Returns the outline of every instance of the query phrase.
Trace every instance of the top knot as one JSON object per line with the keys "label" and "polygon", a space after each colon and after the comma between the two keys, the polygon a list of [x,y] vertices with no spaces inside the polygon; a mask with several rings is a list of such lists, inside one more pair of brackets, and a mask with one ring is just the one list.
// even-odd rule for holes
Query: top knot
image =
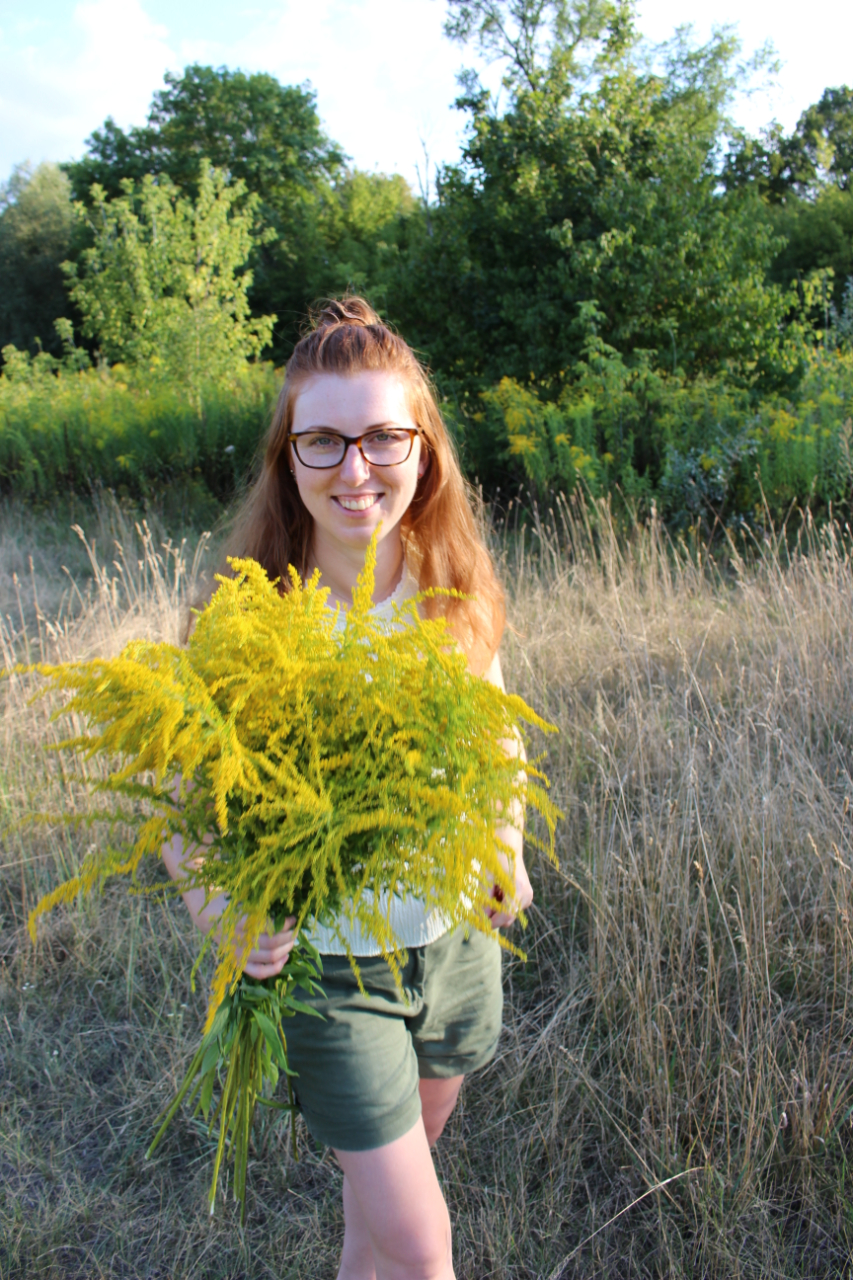
{"label": "top knot", "polygon": [[365,299],[355,295],[347,295],[340,299],[331,299],[320,304],[317,310],[311,312],[311,330],[316,331],[346,325],[362,327],[383,326],[381,319]]}
{"label": "top knot", "polygon": [[384,323],[366,300],[355,295],[346,295],[339,299],[331,299],[318,304],[311,317],[311,325],[296,344],[286,366],[286,381],[292,389],[300,379],[322,373],[333,373],[348,376],[360,371],[381,370],[391,371],[412,383],[425,384],[425,374],[411,348],[388,326]]}

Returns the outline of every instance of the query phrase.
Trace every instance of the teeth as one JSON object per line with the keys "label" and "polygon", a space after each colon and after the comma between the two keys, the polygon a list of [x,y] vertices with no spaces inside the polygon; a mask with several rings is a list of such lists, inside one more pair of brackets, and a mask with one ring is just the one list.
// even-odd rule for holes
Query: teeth
{"label": "teeth", "polygon": [[371,496],[360,498],[350,498],[338,497],[338,501],[346,510],[357,511],[365,510],[374,504],[376,497]]}

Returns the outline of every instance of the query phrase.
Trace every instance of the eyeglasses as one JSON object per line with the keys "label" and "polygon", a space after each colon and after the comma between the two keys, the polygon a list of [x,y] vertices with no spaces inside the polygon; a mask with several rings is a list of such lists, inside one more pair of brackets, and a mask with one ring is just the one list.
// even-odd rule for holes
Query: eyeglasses
{"label": "eyeglasses", "polygon": [[367,464],[378,466],[393,466],[405,462],[411,454],[414,440],[420,433],[418,428],[387,427],[374,429],[356,437],[344,436],[330,430],[321,429],[288,435],[288,441],[292,446],[297,459],[306,467],[317,469],[334,468],[342,463],[350,446],[355,446]]}

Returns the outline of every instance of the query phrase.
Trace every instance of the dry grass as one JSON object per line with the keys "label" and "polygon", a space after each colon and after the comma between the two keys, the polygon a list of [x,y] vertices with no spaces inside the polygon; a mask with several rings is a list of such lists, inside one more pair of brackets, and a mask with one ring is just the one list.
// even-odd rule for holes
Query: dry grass
{"label": "dry grass", "polygon": [[[560,831],[562,873],[536,869],[537,904],[527,936],[528,963],[507,966],[508,1017],[498,1060],[468,1084],[437,1155],[453,1216],[459,1277],[850,1277],[853,1201],[848,1172],[853,1104],[850,922],[853,857],[853,564],[848,543],[815,533],[790,557],[769,540],[747,566],[731,555],[725,572],[666,543],[654,525],[620,542],[602,509],[594,522],[562,509],[546,526],[503,544],[513,626],[504,646],[508,682],[563,728],[547,764],[567,818]],[[209,1223],[204,1206],[211,1142],[187,1115],[149,1166],[142,1163],[156,1111],[172,1091],[201,1025],[203,996],[187,992],[194,942],[182,908],[113,891],[47,923],[36,950],[25,939],[25,912],[79,857],[87,841],[57,823],[36,832],[11,828],[27,810],[88,805],[65,760],[42,749],[56,734],[19,681],[4,686],[0,807],[0,1277],[332,1277],[342,1230],[335,1163],[302,1133],[302,1160],[290,1162],[283,1125],[258,1135],[245,1231],[229,1201]],[[123,569],[99,570],[89,589],[60,598],[49,558],[35,568],[38,617],[30,583],[21,586],[23,617],[1,623],[4,651],[68,657],[117,648],[130,634],[176,635],[190,572],[175,573],[182,556],[136,545],[125,528]],[[0,548],[13,543],[27,562],[20,535],[0,525]],[[14,585],[0,577],[0,608],[15,603]]]}

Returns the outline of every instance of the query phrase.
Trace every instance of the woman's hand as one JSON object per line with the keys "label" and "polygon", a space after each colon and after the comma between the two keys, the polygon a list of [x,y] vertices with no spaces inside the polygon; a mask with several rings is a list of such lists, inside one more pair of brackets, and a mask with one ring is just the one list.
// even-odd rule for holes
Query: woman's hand
{"label": "woman's hand", "polygon": [[[296,941],[294,929],[295,917],[285,919],[282,929],[272,934],[265,933],[260,935],[242,970],[249,976],[258,980],[279,975]],[[223,895],[208,899],[205,889],[197,887],[185,891],[182,895],[195,925],[205,934],[217,929],[220,916],[228,900]],[[185,879],[190,871],[198,865],[198,860],[186,851],[179,837],[175,836],[162,848],[161,855],[170,877],[178,881]],[[239,946],[240,932],[239,926],[235,942]]]}
{"label": "woman's hand", "polygon": [[[506,903],[504,890],[498,885],[492,885],[491,896],[496,905],[485,910],[493,928],[505,927],[514,923],[520,911],[526,911],[533,901],[533,891],[523,859],[523,832],[524,814],[522,806],[515,801],[507,814],[513,821],[497,829],[496,834],[503,844],[512,849],[512,863],[514,890],[511,902]],[[505,692],[499,655],[496,652],[489,667],[484,673],[484,678]],[[527,759],[520,736],[513,739],[504,740],[501,744],[508,755],[523,762]],[[501,853],[499,857],[505,868],[510,869],[510,855]],[[526,780],[522,769],[519,776],[522,783]]]}
{"label": "woman's hand", "polygon": [[501,928],[513,924],[517,917],[519,911],[526,911],[533,901],[533,891],[520,850],[514,858],[514,892],[512,901],[507,904],[505,893],[499,885],[493,885],[491,898],[498,904],[493,908],[488,908],[486,914],[493,928]]}
{"label": "woman's hand", "polygon": [[255,948],[251,951],[243,970],[247,975],[258,980],[276,976],[281,972],[295,944],[297,936],[293,928],[296,922],[295,917],[288,917],[281,930],[273,934],[263,934],[258,938]]}

